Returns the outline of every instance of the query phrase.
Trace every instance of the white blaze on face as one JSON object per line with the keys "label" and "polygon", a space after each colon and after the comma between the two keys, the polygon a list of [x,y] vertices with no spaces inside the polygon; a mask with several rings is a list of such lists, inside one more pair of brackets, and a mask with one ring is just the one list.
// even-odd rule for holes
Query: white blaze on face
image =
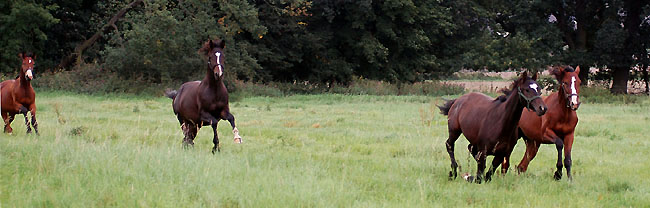
{"label": "white blaze on face", "polygon": [[219,69],[218,74],[218,76],[221,76],[223,72],[222,69],[222,67],[220,61],[220,57],[221,53],[220,52],[216,52],[215,55],[217,57],[216,60],[218,65],[217,65]]}
{"label": "white blaze on face", "polygon": [[532,83],[528,86],[535,91],[536,93],[537,91],[538,85],[536,83]]}
{"label": "white blaze on face", "polygon": [[577,91],[575,87],[575,83],[576,79],[575,76],[573,76],[571,81],[571,94],[572,92],[571,99],[571,103],[575,105],[577,105],[578,101],[577,100]]}

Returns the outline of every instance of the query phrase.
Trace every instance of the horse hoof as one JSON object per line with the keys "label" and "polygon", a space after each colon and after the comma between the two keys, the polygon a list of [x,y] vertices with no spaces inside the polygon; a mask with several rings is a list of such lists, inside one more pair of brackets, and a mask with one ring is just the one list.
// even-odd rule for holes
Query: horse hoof
{"label": "horse hoof", "polygon": [[455,179],[456,177],[456,175],[452,173],[454,172],[452,171],[449,172],[448,180],[450,181]]}
{"label": "horse hoof", "polygon": [[234,138],[234,143],[239,144],[241,144],[243,141],[241,137],[237,137],[239,138]]}
{"label": "horse hoof", "polygon": [[558,172],[555,172],[554,177],[555,180],[560,180],[562,177],[562,173]]}

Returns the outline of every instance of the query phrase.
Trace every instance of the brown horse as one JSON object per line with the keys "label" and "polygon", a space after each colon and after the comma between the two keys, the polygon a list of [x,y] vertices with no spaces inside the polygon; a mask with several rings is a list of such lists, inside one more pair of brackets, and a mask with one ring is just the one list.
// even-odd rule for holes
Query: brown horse
{"label": "brown horse", "polygon": [[546,112],[546,106],[540,96],[540,89],[535,81],[537,77],[536,73],[532,78],[528,77],[526,72],[523,72],[520,77],[514,82],[509,90],[504,90],[504,94],[495,99],[480,93],[470,93],[453,100],[447,101],[444,106],[439,106],[441,113],[448,116],[448,125],[449,137],[445,144],[450,157],[452,169],[449,174],[449,180],[456,179],[458,165],[455,159],[454,152],[455,142],[462,132],[469,142],[468,148],[478,164],[477,174],[475,179],[475,183],[481,183],[488,155],[494,155],[492,166],[485,175],[486,182],[491,180],[491,176],[504,159],[510,155],[518,138],[517,125],[523,109],[528,108],[534,111],[540,116]]}
{"label": "brown horse", "polygon": [[224,54],[225,40],[208,40],[199,51],[200,54],[207,57],[208,61],[206,75],[202,81],[196,81],[184,83],[177,91],[168,90],[166,93],[167,97],[173,99],[173,109],[180,123],[184,136],[183,142],[185,146],[194,145],[193,141],[200,127],[210,125],[213,129],[214,136],[213,139],[214,146],[211,152],[220,151],[219,140],[217,134],[217,124],[221,119],[229,121],[233,129],[234,139],[235,143],[241,143],[243,139],[239,136],[239,132],[235,125],[235,117],[229,112],[228,92],[223,82],[223,71],[225,68],[225,54]]}
{"label": "brown horse", "polygon": [[[574,131],[578,121],[576,111],[580,105],[579,96],[581,81],[578,76],[580,68],[574,70],[571,66],[554,67],[551,72],[556,78],[560,84],[558,92],[553,93],[543,100],[549,107],[547,112],[543,117],[535,116],[533,113],[524,111],[519,122],[519,136],[523,137],[526,144],[526,151],[521,161],[517,167],[518,172],[525,172],[530,162],[536,155],[540,144],[555,144],[558,153],[557,166],[557,170],[554,175],[555,180],[560,180],[562,176],[562,153],[563,147],[565,157],[564,162],[569,180],[572,180],[571,171],[571,151],[574,138]],[[508,157],[503,163],[502,172],[507,171]]]}
{"label": "brown horse", "polygon": [[35,60],[35,55],[31,53],[20,53],[19,56],[21,58],[22,62],[20,74],[16,80],[8,80],[0,83],[1,113],[3,120],[5,124],[4,129],[4,133],[12,133],[13,130],[10,125],[12,122],[16,114],[23,114],[25,118],[25,124],[27,127],[27,133],[31,133],[32,130],[27,116],[27,112],[31,112],[31,118],[32,116],[31,124],[38,135],[38,125],[36,119],[35,93],[32,87],[31,82],[33,75]]}

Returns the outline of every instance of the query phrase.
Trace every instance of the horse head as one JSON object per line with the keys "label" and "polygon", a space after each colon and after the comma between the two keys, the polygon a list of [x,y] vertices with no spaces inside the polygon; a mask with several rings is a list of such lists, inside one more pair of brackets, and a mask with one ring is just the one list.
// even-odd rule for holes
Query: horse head
{"label": "horse head", "polygon": [[223,76],[223,71],[225,67],[225,57],[224,52],[225,44],[225,40],[216,39],[212,40],[206,41],[201,49],[199,49],[199,53],[207,57],[208,61],[208,67],[211,72],[216,80],[221,80]]}
{"label": "horse head", "polygon": [[551,69],[551,74],[553,74],[556,78],[560,84],[560,89],[558,93],[563,94],[566,101],[566,106],[575,112],[578,109],[581,103],[579,100],[579,96],[580,88],[581,81],[579,77],[580,68],[579,66],[575,69],[570,66],[556,66]]}
{"label": "horse head", "polygon": [[22,53],[22,52],[18,54],[22,61],[21,69],[21,73],[27,81],[31,81],[33,78],[33,70],[35,62],[34,60],[36,56],[32,53]]}
{"label": "horse head", "polygon": [[520,98],[520,102],[522,102],[528,109],[536,112],[538,116],[544,115],[547,109],[547,107],[543,101],[541,97],[541,89],[536,82],[537,78],[537,73],[534,74],[532,78],[528,76],[528,72],[523,72],[520,77],[516,82],[515,80],[515,86]]}

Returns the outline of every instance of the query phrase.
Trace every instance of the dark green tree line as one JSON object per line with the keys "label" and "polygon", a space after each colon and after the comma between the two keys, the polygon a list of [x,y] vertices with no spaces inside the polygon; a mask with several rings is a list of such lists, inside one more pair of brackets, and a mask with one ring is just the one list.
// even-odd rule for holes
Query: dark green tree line
{"label": "dark green tree line", "polygon": [[[95,37],[73,63],[88,63],[116,73],[124,79],[141,79],[153,83],[165,83],[191,80],[200,78],[204,61],[195,53],[202,41],[211,38],[224,38],[227,44],[229,78],[255,82],[279,81],[284,82],[307,81],[318,83],[348,83],[356,77],[397,82],[412,82],[443,77],[462,69],[485,69],[494,71],[527,69],[540,71],[553,64],[581,65],[581,79],[598,78],[613,80],[612,92],[625,93],[628,80],[647,76],[650,45],[650,2],[641,0],[555,0],[551,1],[531,0],[498,1],[490,0],[319,0],[146,0],[126,12],[116,20],[114,15],[134,1],[60,0],[10,0],[0,3],[0,73],[13,74],[18,64],[16,54],[23,50],[36,52],[40,70],[74,70],[74,65],[61,65],[83,43]],[[597,67],[602,72],[589,75],[588,67]]]}

